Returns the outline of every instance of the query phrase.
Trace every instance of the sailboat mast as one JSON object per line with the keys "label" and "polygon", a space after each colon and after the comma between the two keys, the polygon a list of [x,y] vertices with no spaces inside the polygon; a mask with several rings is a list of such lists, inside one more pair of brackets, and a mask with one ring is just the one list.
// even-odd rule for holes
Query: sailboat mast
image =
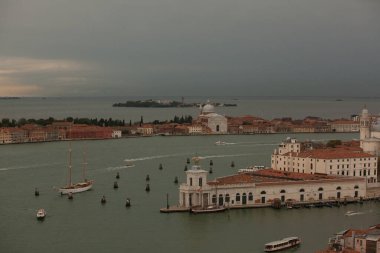
{"label": "sailboat mast", "polygon": [[68,186],[71,186],[72,184],[72,178],[71,180],[72,176],[71,177],[72,169],[72,159],[71,154],[72,150],[71,147],[71,143],[69,143],[69,147],[68,154],[69,158],[68,173]]}
{"label": "sailboat mast", "polygon": [[83,179],[83,181],[86,181],[86,176],[87,164],[86,149],[86,145],[83,152],[83,160],[84,158],[83,167],[83,173],[82,171],[83,175],[82,173]]}

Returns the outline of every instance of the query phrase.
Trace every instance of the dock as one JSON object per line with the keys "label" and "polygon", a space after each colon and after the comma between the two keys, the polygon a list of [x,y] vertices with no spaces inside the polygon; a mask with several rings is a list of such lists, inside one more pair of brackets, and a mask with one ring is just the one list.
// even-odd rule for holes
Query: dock
{"label": "dock", "polygon": [[190,208],[177,206],[170,206],[169,208],[165,207],[167,208],[161,208],[160,211],[162,213],[167,213],[184,212],[190,212]]}

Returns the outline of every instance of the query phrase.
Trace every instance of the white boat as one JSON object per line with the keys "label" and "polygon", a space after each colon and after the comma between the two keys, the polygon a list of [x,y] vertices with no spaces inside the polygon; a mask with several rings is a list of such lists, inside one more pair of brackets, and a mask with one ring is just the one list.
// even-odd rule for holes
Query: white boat
{"label": "white boat", "polygon": [[227,143],[223,141],[219,141],[221,140],[217,141],[216,140],[215,145],[226,145]]}
{"label": "white boat", "polygon": [[244,169],[240,169],[239,168],[238,173],[240,173],[255,172],[260,170],[265,169],[265,166],[261,166],[257,165],[255,166],[251,166]]}
{"label": "white boat", "polygon": [[68,181],[67,185],[58,189],[58,190],[61,194],[78,193],[90,190],[92,188],[94,181],[92,180],[87,180],[85,175],[86,171],[87,162],[86,161],[85,154],[84,152],[83,175],[83,181],[81,182],[76,183],[72,183],[72,174],[71,155],[71,145],[69,148],[69,157],[68,176]]}
{"label": "white boat", "polygon": [[278,251],[298,246],[301,242],[299,238],[297,237],[289,237],[281,240],[275,241],[265,244],[264,252],[271,252]]}
{"label": "white boat", "polygon": [[345,214],[345,216],[351,216],[363,214],[362,212],[358,212],[349,210],[349,212],[348,210]]}
{"label": "white boat", "polygon": [[135,165],[132,160],[127,160],[129,159],[125,160],[126,164],[125,167],[127,168],[132,167],[136,166]]}
{"label": "white boat", "polygon": [[43,209],[39,209],[37,212],[36,217],[38,220],[42,220],[44,219],[46,215],[46,211]]}
{"label": "white boat", "polygon": [[190,210],[193,213],[207,213],[222,212],[226,210],[227,209],[223,206],[216,206],[212,205],[204,208],[200,207],[195,207]]}

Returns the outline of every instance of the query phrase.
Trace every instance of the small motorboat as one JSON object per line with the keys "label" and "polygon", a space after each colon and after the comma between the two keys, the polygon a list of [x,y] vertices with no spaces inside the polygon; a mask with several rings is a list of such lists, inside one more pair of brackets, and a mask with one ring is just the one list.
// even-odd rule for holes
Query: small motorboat
{"label": "small motorboat", "polygon": [[218,140],[220,141],[216,141],[215,144],[216,145],[226,145],[226,142],[222,141]]}
{"label": "small motorboat", "polygon": [[43,220],[46,216],[46,211],[44,209],[40,209],[37,211],[36,218],[39,220]]}

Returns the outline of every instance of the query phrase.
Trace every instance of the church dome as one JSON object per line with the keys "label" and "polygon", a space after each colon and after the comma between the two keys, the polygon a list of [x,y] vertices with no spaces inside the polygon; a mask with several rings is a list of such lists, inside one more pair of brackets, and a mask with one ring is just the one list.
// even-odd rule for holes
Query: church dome
{"label": "church dome", "polygon": [[208,104],[205,105],[202,109],[202,113],[205,114],[214,113],[215,111],[214,106],[208,103]]}

